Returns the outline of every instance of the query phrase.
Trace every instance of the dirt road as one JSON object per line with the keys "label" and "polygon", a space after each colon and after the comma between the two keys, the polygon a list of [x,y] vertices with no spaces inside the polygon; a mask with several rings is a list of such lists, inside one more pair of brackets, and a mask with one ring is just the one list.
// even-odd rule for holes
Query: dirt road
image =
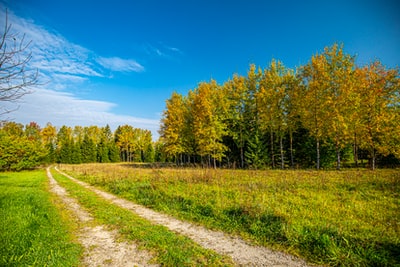
{"label": "dirt road", "polygon": [[73,181],[94,192],[101,197],[110,201],[116,205],[129,210],[154,223],[165,226],[173,231],[187,236],[205,248],[214,250],[219,253],[230,256],[238,266],[309,266],[304,261],[287,254],[270,250],[264,247],[254,246],[237,237],[229,236],[222,232],[209,230],[209,229],[176,219],[172,217],[159,213],[111,194],[98,189],[74,178],[62,172],[56,168],[58,172],[67,177]]}
{"label": "dirt road", "polygon": [[136,245],[133,243],[121,242],[117,242],[117,235],[115,231],[110,231],[101,225],[97,225],[93,226],[93,217],[80,206],[74,198],[70,197],[66,190],[55,181],[51,173],[49,167],[47,170],[47,175],[50,181],[50,188],[52,192],[58,195],[67,208],[74,214],[76,222],[81,226],[78,233],[78,240],[83,246],[85,250],[84,254],[83,263],[87,266],[91,266],[95,267],[100,266],[114,266],[118,267],[133,266],[159,266],[154,264],[149,263],[152,258],[150,254],[143,250],[138,250]]}

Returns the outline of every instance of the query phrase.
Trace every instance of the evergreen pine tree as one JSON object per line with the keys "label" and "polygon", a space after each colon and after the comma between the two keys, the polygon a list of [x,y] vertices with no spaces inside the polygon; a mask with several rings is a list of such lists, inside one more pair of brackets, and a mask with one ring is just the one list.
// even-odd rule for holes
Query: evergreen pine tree
{"label": "evergreen pine tree", "polygon": [[108,153],[109,161],[112,162],[120,162],[120,152],[116,144],[112,142],[108,144]]}
{"label": "evergreen pine tree", "polygon": [[247,144],[247,148],[245,152],[245,157],[248,164],[250,168],[257,169],[264,168],[266,165],[268,159],[266,155],[267,155],[267,149],[266,145],[263,141],[258,131],[256,131],[254,135],[249,138]]}

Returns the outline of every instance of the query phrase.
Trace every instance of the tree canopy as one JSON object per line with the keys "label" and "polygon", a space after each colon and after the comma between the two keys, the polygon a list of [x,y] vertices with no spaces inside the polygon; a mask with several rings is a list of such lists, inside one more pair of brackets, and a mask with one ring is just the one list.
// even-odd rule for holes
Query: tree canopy
{"label": "tree canopy", "polygon": [[232,79],[219,86],[213,79],[209,82],[202,82],[185,97],[175,92],[168,101],[161,123],[160,135],[166,151],[173,160],[182,162],[191,158],[193,162],[210,165],[212,159],[214,168],[218,164],[253,168],[268,167],[274,168],[299,167],[334,167],[340,169],[343,161],[358,164],[360,159],[366,159],[370,167],[374,169],[378,158],[383,162],[389,158],[398,158],[392,162],[398,163],[400,158],[399,112],[400,80],[398,69],[387,69],[378,60],[366,66],[356,66],[355,57],[345,53],[343,45],[335,44],[330,47],[326,47],[322,53],[314,54],[309,62],[295,70],[285,67],[282,62],[273,59],[267,68],[263,69],[254,65],[250,66],[247,76],[234,75]]}
{"label": "tree canopy", "polygon": [[0,124],[0,170],[20,170],[46,163],[128,162],[142,162],[167,161],[179,164],[196,164],[208,167],[253,168],[340,168],[344,165],[367,165],[373,169],[380,165],[400,165],[400,70],[387,68],[378,60],[363,66],[357,66],[355,57],[345,53],[343,45],[335,44],[310,57],[310,61],[294,70],[286,67],[281,61],[273,59],[265,69],[251,64],[246,76],[235,74],[231,79],[220,85],[214,80],[200,83],[185,96],[175,92],[167,99],[160,126],[160,139],[154,144],[150,131],[127,125],[119,126],[113,133],[108,125],[104,127],[92,126],[56,127],[49,123],[42,129],[36,122],[25,125],[14,122],[4,122]]}
{"label": "tree canopy", "polygon": [[43,128],[33,122],[25,126],[19,123],[13,122],[5,122],[0,125],[0,170],[20,170],[33,168],[41,164],[62,163],[69,163],[73,164],[97,162],[117,162],[121,161],[134,162],[153,162],[155,153],[152,140],[152,136],[150,131],[132,127],[127,125],[118,127],[113,134],[108,124],[104,127],[93,126],[87,127],[77,126],[73,127],[63,126],[58,129],[49,123]]}

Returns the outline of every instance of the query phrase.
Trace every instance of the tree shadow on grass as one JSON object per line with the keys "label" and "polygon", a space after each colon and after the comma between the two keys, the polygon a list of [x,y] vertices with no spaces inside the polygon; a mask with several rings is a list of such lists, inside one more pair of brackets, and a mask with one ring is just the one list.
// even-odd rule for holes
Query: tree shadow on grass
{"label": "tree shadow on grass", "polygon": [[223,213],[226,217],[227,221],[234,227],[251,234],[254,238],[262,243],[284,243],[288,240],[284,231],[285,227],[284,227],[287,223],[284,218],[276,215],[272,212],[266,212],[259,214],[251,214],[246,208],[238,206],[240,207],[231,207],[223,211]]}
{"label": "tree shadow on grass", "polygon": [[330,228],[317,228],[303,227],[298,234],[297,240],[298,244],[294,244],[299,248],[303,255],[315,262],[322,263],[327,263],[333,266],[349,266],[353,265],[368,266],[400,266],[400,244],[386,241],[378,242],[374,240],[366,239],[354,238],[340,234],[337,230]]}

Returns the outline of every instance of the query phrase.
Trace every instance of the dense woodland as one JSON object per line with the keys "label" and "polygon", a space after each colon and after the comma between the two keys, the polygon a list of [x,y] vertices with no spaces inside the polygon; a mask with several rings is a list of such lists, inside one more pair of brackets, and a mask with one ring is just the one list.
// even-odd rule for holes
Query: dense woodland
{"label": "dense woodland", "polygon": [[284,66],[282,62],[274,60],[264,70],[252,64],[246,76],[235,75],[221,86],[213,80],[201,83],[185,96],[174,92],[168,101],[163,115],[160,133],[164,149],[168,156],[182,163],[198,163],[216,167],[220,165],[245,168],[286,168],[293,167],[340,168],[344,163],[358,165],[364,160],[373,170],[378,163],[388,165],[399,164],[400,154],[400,82],[398,69],[388,69],[378,61],[364,66],[356,66],[355,57],[345,53],[342,45],[335,44],[330,47],[326,47],[322,53],[314,55],[308,63],[293,70]]}
{"label": "dense woodland", "polygon": [[151,132],[148,130],[139,129],[128,125],[120,126],[113,133],[108,125],[104,127],[91,126],[87,127],[75,126],[74,128],[63,126],[57,130],[56,127],[49,123],[42,129],[38,124],[33,122],[25,126],[21,124],[13,122],[6,122],[1,125],[0,130],[0,170],[19,170],[32,168],[40,164],[61,163],[70,163],[74,164],[96,162],[104,163],[125,161],[130,162],[153,162],[155,154],[154,152]]}
{"label": "dense woodland", "polygon": [[43,128],[34,122],[27,125],[11,122],[0,123],[0,170],[18,170],[31,168],[44,163],[130,162],[171,162],[181,165],[194,165],[208,167],[251,168],[340,168],[344,166],[367,166],[373,169],[377,166],[400,166],[400,77],[398,69],[388,69],[378,61],[364,66],[356,66],[355,57],[344,53],[342,44],[324,48],[322,53],[314,55],[308,63],[293,70],[284,66],[282,62],[273,59],[265,70],[252,64],[246,76],[235,75],[221,86],[214,81],[202,82],[185,96],[175,93],[167,100],[161,123],[159,140],[153,143],[151,131],[135,128],[129,125],[119,126],[113,133],[108,125],[104,127],[93,126],[87,127],[78,126],[57,128],[49,123]]}

